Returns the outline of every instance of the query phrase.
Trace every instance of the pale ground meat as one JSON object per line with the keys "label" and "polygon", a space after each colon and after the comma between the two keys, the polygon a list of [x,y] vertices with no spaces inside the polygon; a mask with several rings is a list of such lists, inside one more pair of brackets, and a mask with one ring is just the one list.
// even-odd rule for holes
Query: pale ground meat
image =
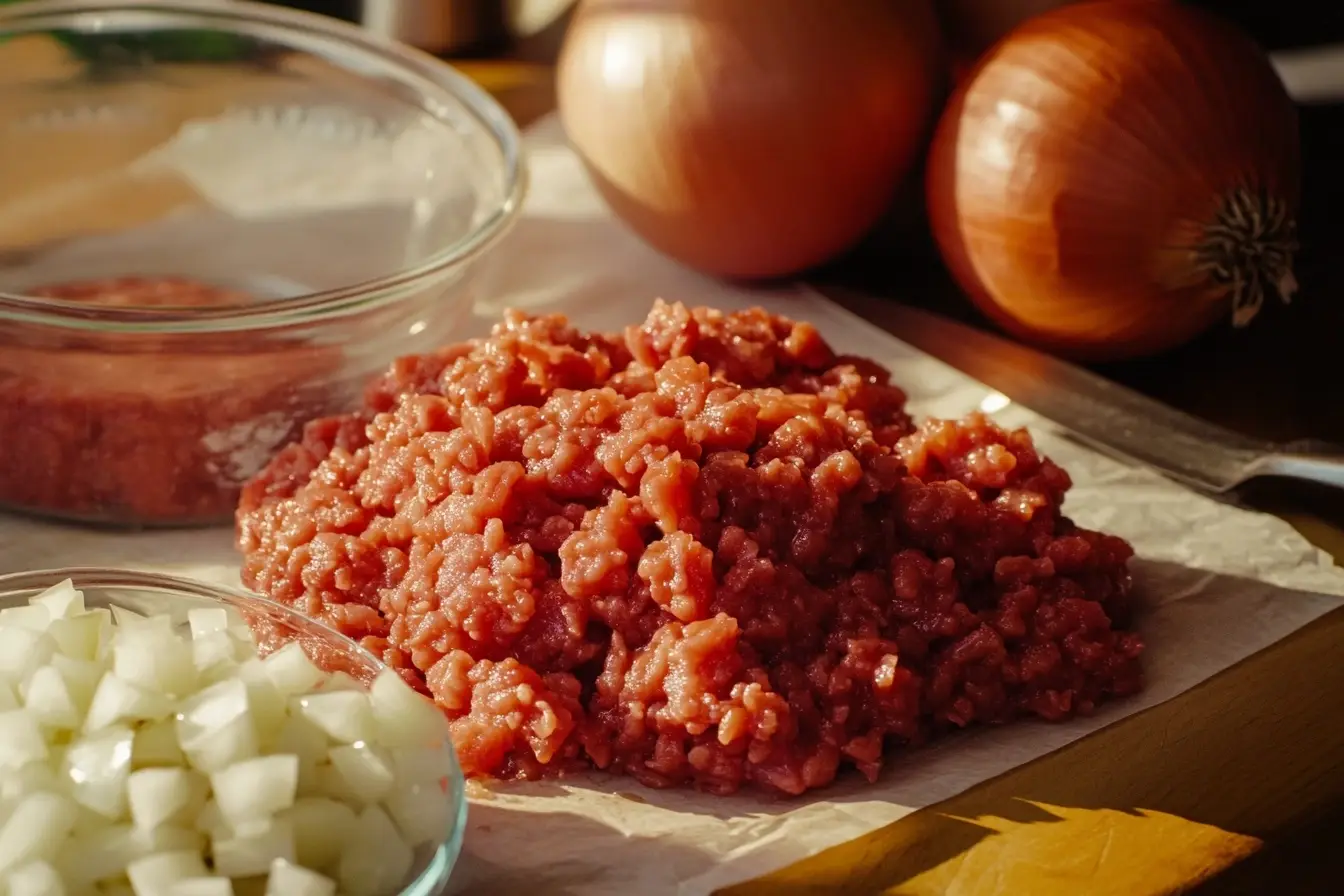
{"label": "pale ground meat", "polygon": [[[125,527],[217,524],[231,519],[241,488],[277,449],[300,435],[302,421],[341,406],[331,381],[341,365],[341,353],[329,346],[307,346],[281,340],[268,341],[248,332],[204,334],[113,333],[95,328],[85,331],[12,326],[0,335],[0,506],[58,518]],[[124,277],[53,284],[30,291],[32,297],[84,303],[95,314],[98,307],[211,309],[250,302],[250,295],[178,277]]]}
{"label": "pale ground meat", "polygon": [[874,779],[886,753],[974,723],[1001,723],[1026,714],[1057,720],[1141,688],[1139,636],[1125,630],[1131,547],[1118,538],[1077,528],[1059,512],[1070,479],[1036,452],[1026,431],[1005,432],[983,417],[911,425],[903,394],[873,362],[835,355],[812,326],[753,311],[731,314],[658,302],[644,323],[615,336],[581,334],[557,316],[508,315],[488,339],[400,362],[369,392],[365,415],[317,420],[245,490],[237,519],[246,583],[361,638],[445,708],[468,775],[531,778],[592,766],[627,774],[651,786],[691,785],[726,794],[748,783],[792,795],[827,784],[847,765]]}

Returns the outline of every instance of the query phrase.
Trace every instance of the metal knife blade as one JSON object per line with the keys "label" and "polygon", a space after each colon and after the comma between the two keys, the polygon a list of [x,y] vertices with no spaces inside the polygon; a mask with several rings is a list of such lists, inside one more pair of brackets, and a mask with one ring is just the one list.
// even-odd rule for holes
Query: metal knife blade
{"label": "metal knife blade", "polygon": [[862,309],[868,319],[878,321],[895,337],[957,369],[1053,422],[1081,443],[1106,454],[1142,464],[1203,492],[1224,493],[1259,475],[1289,475],[1318,480],[1318,475],[1305,476],[1280,467],[1285,459],[1306,459],[1277,444],[1250,439],[1182,412],[1079,367],[1008,340],[931,313],[898,304],[857,298],[842,304]]}

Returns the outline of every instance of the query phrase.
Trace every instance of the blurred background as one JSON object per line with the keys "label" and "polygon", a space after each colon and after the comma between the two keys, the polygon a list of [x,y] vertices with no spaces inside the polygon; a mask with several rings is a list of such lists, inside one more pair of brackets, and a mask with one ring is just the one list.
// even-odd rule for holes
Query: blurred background
{"label": "blurred background", "polygon": [[564,18],[575,0],[291,0],[277,4],[331,16],[363,25],[370,30],[441,55],[457,57],[490,57],[517,51],[520,44],[534,43],[537,36],[562,30]]}
{"label": "blurred background", "polygon": [[[360,23],[435,52],[460,56],[487,56],[534,44],[538,35],[545,35],[563,20],[574,0],[292,0],[280,4]],[[1293,0],[1197,0],[1192,4],[1213,10],[1237,21],[1269,49],[1317,45],[1344,41],[1344,4]]]}

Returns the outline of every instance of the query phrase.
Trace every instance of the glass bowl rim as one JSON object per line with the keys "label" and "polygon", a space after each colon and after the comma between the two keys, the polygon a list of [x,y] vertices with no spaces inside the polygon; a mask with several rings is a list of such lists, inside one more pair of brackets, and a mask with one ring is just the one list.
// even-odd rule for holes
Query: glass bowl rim
{"label": "glass bowl rim", "polygon": [[348,22],[310,12],[245,0],[215,3],[198,0],[45,0],[39,3],[0,4],[0,35],[58,28],[71,18],[133,12],[162,17],[165,24],[184,28],[213,26],[245,35],[249,26],[261,26],[301,41],[305,38],[341,45],[395,73],[426,99],[420,110],[443,121],[435,106],[460,105],[473,122],[494,141],[502,156],[503,199],[477,227],[417,265],[361,282],[288,298],[199,309],[90,306],[84,303],[0,292],[0,320],[81,330],[140,333],[187,333],[255,329],[316,322],[389,304],[416,292],[418,287],[479,258],[512,228],[520,214],[529,183],[520,133],[513,119],[488,92],[448,64],[424,52],[374,34]]}
{"label": "glass bowl rim", "polygon": [[[97,588],[143,589],[173,597],[193,598],[232,605],[244,602],[257,606],[278,617],[301,621],[304,627],[350,647],[361,660],[378,669],[386,668],[386,664],[361,645],[325,623],[307,616],[290,607],[245,589],[171,574],[113,567],[71,566],[0,574],[0,600],[24,592],[39,592],[69,579],[76,589]],[[459,857],[465,833],[468,802],[464,778],[450,741],[448,745],[454,808],[452,831],[437,843],[423,870],[397,896],[431,896],[440,892],[449,879]]]}
{"label": "glass bowl rim", "polygon": [[38,569],[0,574],[0,600],[21,591],[40,591],[70,579],[76,589],[97,588],[145,589],[174,596],[196,598],[232,605],[245,603],[260,607],[275,616],[295,621],[334,641],[351,647],[364,663],[381,669],[385,664],[360,644],[323,622],[263,595],[241,588],[165,573],[114,567],[90,566],[72,566]]}

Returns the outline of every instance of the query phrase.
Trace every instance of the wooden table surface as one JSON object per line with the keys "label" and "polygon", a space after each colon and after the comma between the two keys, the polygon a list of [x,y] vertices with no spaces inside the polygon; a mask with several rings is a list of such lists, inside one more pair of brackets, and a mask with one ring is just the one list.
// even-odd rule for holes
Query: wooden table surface
{"label": "wooden table surface", "polygon": [[[1300,844],[1331,843],[1344,829],[1344,724],[1334,721],[1344,701],[1344,664],[1335,659],[1344,640],[1344,613],[1337,612],[1181,697],[1110,726],[1101,732],[871,835],[729,892],[735,896],[793,894],[990,894],[994,896],[1104,894],[1134,896],[1185,891],[1234,864],[1234,869],[1201,887],[1208,893],[1335,893],[1344,865]],[[1329,301],[1344,279],[1334,243],[1316,235],[1332,233],[1329,200],[1344,189],[1343,169],[1331,155],[1343,114],[1310,112],[1304,121],[1310,181],[1303,230],[1307,246],[1301,299],[1249,333],[1219,333],[1162,360],[1114,368],[1108,373],[1174,403],[1253,434],[1344,439],[1344,404],[1327,401],[1324,385],[1333,381],[1344,307]],[[970,316],[933,265],[896,258],[879,239],[817,277]],[[552,42],[539,44],[540,62],[472,62],[459,66],[495,94],[523,126],[553,107]],[[1336,557],[1344,557],[1344,505],[1339,496],[1268,486],[1250,496],[1263,508],[1283,515]],[[0,57],[0,87],[15,68]],[[880,305],[863,309],[881,325]]]}

